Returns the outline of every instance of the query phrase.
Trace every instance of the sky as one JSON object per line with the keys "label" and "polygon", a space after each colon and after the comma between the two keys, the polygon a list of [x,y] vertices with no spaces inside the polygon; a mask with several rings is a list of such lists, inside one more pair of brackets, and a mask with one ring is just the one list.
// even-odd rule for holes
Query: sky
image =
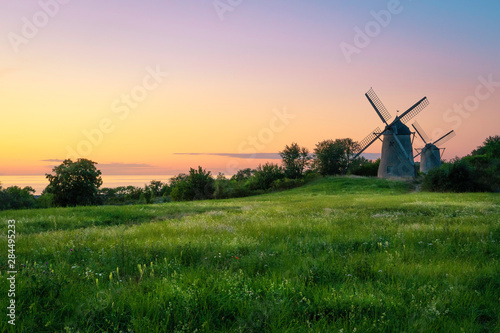
{"label": "sky", "polygon": [[[252,0],[107,0],[19,0],[0,3],[0,181],[2,175],[43,175],[67,158],[87,158],[97,162],[104,174],[178,174],[200,165],[214,173],[232,174],[238,169],[256,166],[267,161],[279,162],[275,154],[294,141],[312,151],[321,140],[351,137],[359,142],[382,123],[364,95],[372,86],[393,117],[426,96],[431,104],[414,118],[433,140],[452,129],[458,135],[447,143],[444,158],[467,155],[490,135],[499,135],[500,75],[500,19],[500,3],[493,1],[468,1],[392,0],[388,1]],[[381,144],[377,142],[366,150],[372,154],[380,154]],[[416,137],[415,148],[423,144]]]}

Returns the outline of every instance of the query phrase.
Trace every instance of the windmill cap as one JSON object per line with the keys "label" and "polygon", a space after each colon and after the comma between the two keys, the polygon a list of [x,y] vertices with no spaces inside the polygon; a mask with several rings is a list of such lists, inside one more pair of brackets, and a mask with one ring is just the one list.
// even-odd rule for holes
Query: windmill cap
{"label": "windmill cap", "polygon": [[391,127],[395,129],[398,136],[399,135],[411,135],[411,132],[409,128],[398,119],[394,123]]}

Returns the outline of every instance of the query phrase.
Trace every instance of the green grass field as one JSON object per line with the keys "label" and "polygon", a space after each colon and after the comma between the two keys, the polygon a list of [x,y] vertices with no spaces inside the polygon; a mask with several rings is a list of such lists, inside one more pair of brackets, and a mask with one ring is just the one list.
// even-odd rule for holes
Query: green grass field
{"label": "green grass field", "polygon": [[[3,312],[0,331],[35,332],[416,332],[500,332],[500,195],[491,193],[453,194],[413,192],[406,183],[366,178],[326,178],[289,191],[240,199],[116,207],[112,206],[1,212],[2,240],[0,286]],[[16,283],[16,329],[7,323],[7,219],[16,219],[16,251],[18,271]]]}

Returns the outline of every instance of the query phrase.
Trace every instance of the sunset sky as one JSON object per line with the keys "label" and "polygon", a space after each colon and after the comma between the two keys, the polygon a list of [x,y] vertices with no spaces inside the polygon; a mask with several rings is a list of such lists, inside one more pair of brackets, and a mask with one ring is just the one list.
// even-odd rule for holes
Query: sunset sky
{"label": "sunset sky", "polygon": [[[446,145],[445,159],[466,155],[488,136],[500,134],[500,2],[402,0],[398,1],[254,0],[231,1],[155,0],[72,0],[2,1],[0,5],[0,122],[0,175],[42,175],[68,157],[85,157],[97,162],[104,174],[176,174],[200,165],[209,170],[230,174],[239,168],[254,167],[266,161],[286,145],[295,142],[312,150],[319,141],[347,137],[360,140],[382,123],[364,96],[371,86],[394,117],[426,95],[431,104],[415,118],[433,139],[454,128],[458,135]],[[368,148],[368,153],[380,153],[381,144]]]}

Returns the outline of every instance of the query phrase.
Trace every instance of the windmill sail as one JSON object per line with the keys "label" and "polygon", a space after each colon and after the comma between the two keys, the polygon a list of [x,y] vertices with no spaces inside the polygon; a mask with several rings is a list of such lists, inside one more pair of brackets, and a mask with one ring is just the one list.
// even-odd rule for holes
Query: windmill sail
{"label": "windmill sail", "polygon": [[424,143],[426,144],[431,141],[427,134],[426,134],[422,128],[419,124],[420,123],[416,122],[412,124],[412,126],[415,130]]}
{"label": "windmill sail", "polygon": [[352,158],[354,159],[356,158],[364,151],[375,141],[382,135],[382,133],[379,127],[378,127],[374,130],[360,142],[358,146],[359,150],[354,152],[355,154],[356,155]]}
{"label": "windmill sail", "polygon": [[456,136],[456,132],[453,131],[455,130],[452,130],[437,140],[433,143],[434,145],[439,146],[447,142],[451,139]]}
{"label": "windmill sail", "polygon": [[419,101],[402,114],[399,118],[404,125],[406,123],[413,118],[422,111],[425,107],[429,105],[429,100],[425,97]]}
{"label": "windmill sail", "polygon": [[375,93],[371,87],[370,89],[365,95],[369,101],[372,106],[375,110],[383,122],[387,125],[388,125],[387,121],[391,119],[391,115],[390,114],[378,97]]}

